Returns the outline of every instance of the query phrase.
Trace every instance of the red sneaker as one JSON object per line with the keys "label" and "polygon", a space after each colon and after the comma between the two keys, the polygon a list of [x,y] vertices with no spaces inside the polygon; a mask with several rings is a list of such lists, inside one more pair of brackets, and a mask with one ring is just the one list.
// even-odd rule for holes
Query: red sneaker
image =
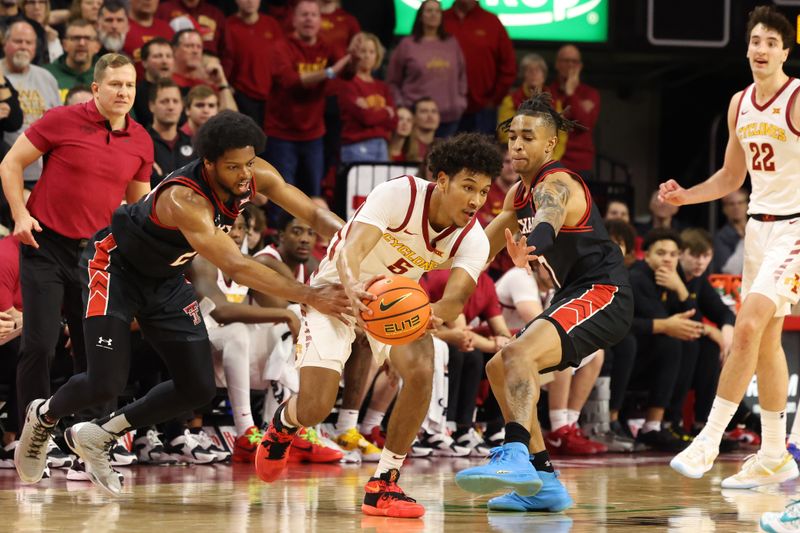
{"label": "red sneaker", "polygon": [[363,513],[372,516],[384,516],[398,518],[418,518],[425,514],[425,508],[415,500],[405,495],[403,491],[397,484],[399,477],[399,470],[392,469],[377,478],[371,477],[365,488],[365,496],[362,508]]}
{"label": "red sneaker", "polygon": [[251,426],[241,435],[236,438],[234,442],[234,448],[232,458],[232,462],[249,463],[254,463],[259,442],[263,435],[256,426]]}
{"label": "red sneaker", "polygon": [[341,450],[336,449],[325,446],[320,440],[316,431],[314,428],[302,428],[295,434],[289,455],[289,461],[296,462],[329,463],[334,462],[338,462],[344,455]]}
{"label": "red sneaker", "polygon": [[376,447],[383,449],[385,446],[385,440],[386,436],[384,431],[382,430],[380,426],[374,426],[370,431],[369,435],[365,435],[366,439],[373,443]]}
{"label": "red sneaker", "polygon": [[744,426],[737,426],[735,429],[725,435],[728,439],[734,440],[745,446],[760,446],[761,442],[760,436],[756,433],[748,429]]}
{"label": "red sneaker", "polygon": [[255,463],[256,472],[260,479],[266,482],[271,482],[278,478],[283,471],[286,465],[290,446],[294,438],[295,431],[290,432],[285,429],[279,432],[275,428],[271,422],[262,439],[260,444],[257,448]]}
{"label": "red sneaker", "polygon": [[545,443],[548,449],[553,453],[569,455],[590,455],[607,452],[607,446],[587,439],[575,425],[565,425],[555,431],[551,431],[545,438]]}

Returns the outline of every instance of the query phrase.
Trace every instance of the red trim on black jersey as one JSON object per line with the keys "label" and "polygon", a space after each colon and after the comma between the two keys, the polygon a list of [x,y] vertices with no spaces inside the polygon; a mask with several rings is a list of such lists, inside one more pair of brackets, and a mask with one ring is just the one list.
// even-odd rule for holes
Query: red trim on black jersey
{"label": "red trim on black jersey", "polygon": [[762,112],[774,102],[778,97],[788,86],[794,78],[790,77],[789,78],[786,83],[762,106],[759,106],[756,101],[756,92],[755,87],[751,94],[751,100],[753,105],[757,110]]}
{"label": "red trim on black jersey", "polygon": [[477,216],[473,216],[468,223],[462,230],[451,249],[450,253],[450,257],[454,257],[460,245],[464,238],[474,225],[477,219]]}
{"label": "red trim on black jersey", "polygon": [[585,226],[586,221],[588,220],[591,214],[592,204],[592,197],[587,185],[580,175],[562,166],[562,167],[549,170],[541,174],[537,181],[537,185],[548,176],[557,172],[564,172],[577,181],[583,187],[586,204],[586,208],[583,215],[575,225],[563,225],[562,230],[566,228],[567,230],[572,229],[591,228],[590,226]]}
{"label": "red trim on black jersey", "polygon": [[117,246],[113,234],[110,233],[100,241],[95,241],[95,252],[88,264],[89,285],[88,283],[89,293],[87,300],[86,318],[97,316],[105,316],[107,311],[109,297],[108,293],[110,282],[110,273],[106,270],[110,264],[110,254]]}
{"label": "red trim on black jersey", "polygon": [[521,209],[527,202],[528,198],[528,194],[525,190],[525,186],[524,182],[520,180],[519,184],[515,192],[513,203],[514,209]]}
{"label": "red trim on black jersey", "polygon": [[[225,215],[231,218],[236,219],[241,211],[238,210],[234,211],[226,206],[219,198],[216,193],[207,175],[205,167],[201,168],[201,174],[205,182],[206,182],[213,197],[213,202],[220,211]],[[251,178],[251,199],[253,192],[252,182],[253,178]]]}
{"label": "red trim on black jersey", "polygon": [[568,333],[575,327],[588,320],[597,313],[601,311],[611,303],[619,289],[619,287],[611,285],[603,285],[593,284],[591,288],[578,297],[570,300],[551,313],[550,312],[549,317],[554,320]]}
{"label": "red trim on black jersey", "polygon": [[738,103],[736,113],[735,124],[735,128],[739,127],[738,126],[738,119],[739,121],[741,107],[746,93],[748,89],[754,85],[755,84],[752,84],[743,90]]}
{"label": "red trim on black jersey", "polygon": [[791,110],[797,96],[800,91],[800,86],[798,86],[793,92],[790,97],[787,104],[785,114],[785,119],[790,130],[796,135],[800,136],[800,132],[795,127],[791,119]]}
{"label": "red trim on black jersey", "polygon": [[387,228],[387,231],[392,232],[398,232],[402,230],[406,227],[410,220],[411,216],[413,212],[416,199],[417,190],[416,183],[414,179],[411,175],[404,176],[408,178],[411,190],[410,200],[406,215],[401,225],[395,228]]}
{"label": "red trim on black jersey", "polygon": [[429,183],[426,192],[426,196],[424,202],[422,220],[422,232],[427,250],[430,252],[434,252],[436,247],[436,243],[449,235],[458,228],[453,224],[440,233],[431,241],[429,238],[428,228],[430,224],[429,218],[431,198],[436,186],[436,183]]}

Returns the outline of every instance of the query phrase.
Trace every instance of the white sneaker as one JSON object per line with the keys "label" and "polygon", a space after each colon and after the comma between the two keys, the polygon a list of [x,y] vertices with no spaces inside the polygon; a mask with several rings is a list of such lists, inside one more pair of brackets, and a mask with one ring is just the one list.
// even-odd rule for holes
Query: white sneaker
{"label": "white sneaker", "polygon": [[747,489],[770,484],[776,484],[797,478],[800,474],[797,464],[789,452],[784,452],[782,459],[775,465],[771,465],[760,451],[747,457],[741,469],[738,473],[723,480],[720,486],[724,489]]}
{"label": "white sneaker", "polygon": [[183,434],[171,440],[165,450],[178,462],[196,464],[209,464],[215,462],[217,456],[204,449],[200,444],[196,436],[191,433],[189,429],[185,429]]}
{"label": "white sneaker", "polygon": [[231,459],[231,453],[216,445],[209,435],[202,429],[198,433],[194,434],[200,444],[201,447],[215,456],[215,462],[224,462]]}
{"label": "white sneaker", "polygon": [[760,525],[761,529],[770,533],[795,533],[800,532],[800,500],[794,500],[788,504],[783,512],[768,512],[763,514],[760,520]]}
{"label": "white sneaker", "polygon": [[443,433],[431,434],[424,431],[420,440],[420,445],[432,449],[432,455],[438,457],[468,457],[472,453],[470,449],[460,446],[455,444],[454,440],[448,435]]}
{"label": "white sneaker", "polygon": [[321,425],[319,425],[314,428],[316,431],[318,439],[324,447],[331,448],[335,450],[339,450],[343,453],[343,457],[339,461],[340,463],[351,464],[360,464],[362,461],[362,457],[358,450],[348,451],[340,447],[330,436],[327,432],[321,429]]}
{"label": "white sneaker", "polygon": [[412,458],[425,458],[430,457],[433,453],[433,448],[422,446],[418,438],[415,438],[411,446],[409,451],[408,456]]}
{"label": "white sneaker", "polygon": [[478,434],[475,428],[470,428],[467,433],[459,437],[456,441],[456,445],[466,448],[470,450],[469,457],[479,457],[483,458],[488,457],[490,449],[486,445],[483,438]]}
{"label": "white sneaker", "polygon": [[[85,462],[78,457],[67,472],[66,479],[70,481],[92,481],[92,479]],[[121,472],[114,470],[121,484],[124,480],[124,476]]]}
{"label": "white sneaker", "polygon": [[45,399],[36,399],[29,404],[26,411],[26,420],[19,438],[19,444],[15,449],[14,462],[19,476],[24,483],[35,483],[40,480],[46,467],[47,452],[54,425],[47,425],[39,418],[39,408],[45,403]]}
{"label": "white sneaker", "polygon": [[15,469],[14,460],[14,451],[19,442],[15,440],[0,449],[0,469]]}
{"label": "white sneaker", "polygon": [[707,437],[697,436],[688,447],[673,458],[670,462],[670,468],[685,476],[694,479],[699,479],[708,471],[712,468],[714,462],[719,452],[719,447],[714,445]]}
{"label": "white sneaker", "polygon": [[48,444],[46,466],[52,469],[67,469],[71,467],[73,463],[73,457],[60,449],[51,438]]}
{"label": "white sneaker", "polygon": [[139,463],[146,464],[174,464],[178,461],[166,451],[164,445],[160,439],[156,430],[150,429],[142,436],[136,438],[134,442],[134,449]]}
{"label": "white sneaker", "polygon": [[86,463],[88,472],[94,483],[115,496],[120,494],[122,487],[117,473],[111,466],[109,460],[109,451],[117,442],[117,437],[93,422],[85,422],[74,425],[65,432],[65,439],[70,448]]}
{"label": "white sneaker", "polygon": [[110,464],[113,466],[121,467],[130,466],[137,463],[138,459],[136,455],[128,450],[124,444],[122,438],[118,438],[116,443],[109,452]]}

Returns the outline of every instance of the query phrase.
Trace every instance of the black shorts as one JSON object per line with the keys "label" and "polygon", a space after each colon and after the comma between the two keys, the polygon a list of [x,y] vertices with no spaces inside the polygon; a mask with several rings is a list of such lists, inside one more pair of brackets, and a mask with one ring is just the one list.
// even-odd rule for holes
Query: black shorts
{"label": "black shorts", "polygon": [[583,359],[600,349],[607,348],[616,344],[628,333],[633,319],[634,301],[631,287],[596,284],[588,288],[584,287],[563,291],[555,301],[537,317],[518,332],[519,337],[535,320],[546,320],[555,325],[561,339],[562,355],[561,362],[556,366],[540,370],[540,374],[570,367],[578,367]]}
{"label": "black shorts", "polygon": [[154,341],[199,341],[209,338],[200,310],[194,288],[183,275],[166,278],[149,278],[126,266],[124,259],[116,248],[116,241],[108,229],[103,229],[93,237],[80,258],[80,266],[83,288],[84,317],[111,316],[129,323],[136,318],[145,336]]}

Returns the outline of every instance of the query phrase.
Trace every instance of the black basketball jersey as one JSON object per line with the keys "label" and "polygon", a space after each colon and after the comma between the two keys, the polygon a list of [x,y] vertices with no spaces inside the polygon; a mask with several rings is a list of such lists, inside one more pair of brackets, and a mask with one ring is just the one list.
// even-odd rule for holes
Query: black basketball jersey
{"label": "black basketball jersey", "polygon": [[179,229],[161,223],[158,219],[155,208],[158,197],[169,187],[178,185],[187,187],[208,200],[214,208],[214,224],[225,231],[229,231],[244,205],[254,196],[256,189],[254,181],[250,183],[251,196],[246,199],[232,198],[223,203],[212,189],[201,160],[197,160],[174,171],[146,196],[136,203],[122,206],[115,211],[112,218],[111,229],[125,267],[131,267],[144,276],[158,278],[164,278],[182,274],[197,253],[188,242]]}
{"label": "black basketball jersey", "polygon": [[546,177],[555,172],[565,172],[578,181],[583,187],[587,203],[587,210],[576,226],[564,226],[558,231],[553,246],[543,254],[543,264],[549,272],[556,285],[558,293],[580,287],[587,287],[593,284],[604,284],[622,286],[630,286],[629,278],[619,246],[611,241],[605,228],[602,218],[593,202],[589,189],[579,175],[567,169],[559,161],[551,161],[542,167],[532,183],[531,190],[526,195],[522,182],[517,189],[514,200],[518,223],[521,233],[526,236],[532,231],[535,212],[532,191]]}

